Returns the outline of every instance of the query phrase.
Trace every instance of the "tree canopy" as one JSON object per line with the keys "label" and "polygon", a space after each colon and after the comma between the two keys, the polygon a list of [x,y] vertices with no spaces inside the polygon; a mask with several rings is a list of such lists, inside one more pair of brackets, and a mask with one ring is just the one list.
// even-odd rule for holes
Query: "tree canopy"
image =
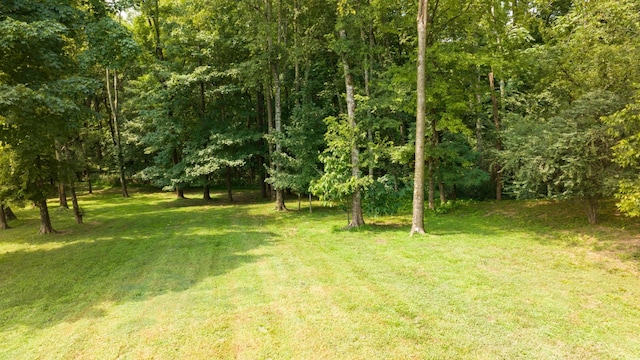
{"label": "tree canopy", "polygon": [[364,217],[393,212],[414,193],[414,225],[421,232],[424,206],[433,209],[456,198],[577,198],[584,201],[590,223],[596,221],[598,200],[616,196],[620,210],[631,216],[640,216],[640,193],[638,151],[640,100],[640,5],[635,0],[571,0],[555,1],[437,0],[396,3],[374,0],[301,0],[89,1],[59,0],[42,2],[21,0],[1,3],[0,17],[0,206],[33,202],[41,208],[43,233],[54,231],[47,219],[46,199],[57,189],[98,178],[120,184],[125,197],[127,181],[152,185],[184,197],[184,188],[202,187],[205,200],[211,186],[225,186],[231,202],[233,186],[260,186],[264,197],[273,196],[278,210],[286,210],[285,193],[310,194],[346,205],[353,214],[351,226],[364,225]]}

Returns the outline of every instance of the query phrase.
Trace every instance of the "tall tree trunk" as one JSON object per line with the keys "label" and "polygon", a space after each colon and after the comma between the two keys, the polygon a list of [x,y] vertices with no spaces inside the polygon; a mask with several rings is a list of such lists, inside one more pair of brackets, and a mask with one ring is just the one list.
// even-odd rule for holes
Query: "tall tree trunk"
{"label": "tall tree trunk", "polygon": [[[429,210],[435,210],[435,194],[436,172],[438,165],[439,167],[438,159],[433,155],[431,155],[428,160],[429,164]],[[439,134],[437,128],[436,114],[432,111],[430,120],[431,134],[432,134],[430,148],[431,146],[431,153],[434,154],[439,142]]]}
{"label": "tall tree trunk", "polygon": [[60,181],[58,184],[59,201],[59,205],[60,207],[65,209],[69,209],[66,193],[66,188],[64,183]]}
{"label": "tall tree trunk", "polygon": [[[279,72],[276,65],[273,65],[273,71],[274,87],[275,95],[274,99],[275,103],[275,126],[274,131],[276,135],[275,150],[275,154],[280,154],[282,151],[281,139],[280,141],[279,137],[282,131],[281,104],[281,80]],[[287,211],[284,200],[284,189],[280,188],[276,188],[276,202],[275,209],[278,211]],[[281,172],[281,165],[276,161],[275,168],[276,173]]]}
{"label": "tall tree trunk", "polygon": [[[265,105],[264,107],[265,99],[263,89],[259,89],[256,98],[256,110],[257,124],[259,131],[263,132],[265,129]],[[261,154],[257,156],[258,164],[258,169],[259,179],[261,194],[262,198],[267,198],[268,196],[266,178],[266,164],[265,157]],[[264,150],[264,139],[260,139],[260,145]]]}
{"label": "tall tree trunk", "polygon": [[[365,93],[368,98],[371,98],[370,81],[370,77],[372,73],[372,67],[373,58],[372,54],[373,50],[373,38],[371,25],[370,24],[369,33],[365,35],[364,27],[361,30],[361,38],[364,43],[369,39],[368,43],[369,45],[368,50],[365,56],[364,65],[364,77]],[[368,174],[372,179],[374,175],[374,155],[372,147],[373,145],[373,131],[371,127],[372,125],[372,114],[370,110],[367,115],[369,124],[367,127],[368,149],[369,157],[370,157],[369,161]]]}
{"label": "tall tree trunk", "polygon": [[119,176],[121,187],[122,197],[129,197],[124,169],[124,156],[121,142],[121,138],[119,120],[119,111],[118,80],[117,71],[113,70],[113,97],[111,90],[109,69],[106,69],[106,78],[107,92],[111,109],[113,125],[113,139],[116,149],[119,172]]}
{"label": "tall tree trunk", "polygon": [[[357,126],[355,116],[355,109],[356,111],[354,84],[348,60],[346,54],[344,52],[342,56],[343,67],[345,79],[346,93],[347,113],[350,127],[355,130]],[[351,221],[348,226],[349,228],[359,227],[365,224],[363,217],[361,198],[361,189],[359,185],[356,185],[352,197],[351,211],[352,215]],[[360,179],[359,150],[356,139],[354,138],[351,145],[351,155],[352,177],[356,179],[356,183]],[[346,30],[339,30],[340,38],[344,41],[346,41]]]}
{"label": "tall tree trunk", "polygon": [[[495,84],[494,75],[493,71],[489,73],[489,78],[491,94],[492,101],[493,117],[494,123],[496,130],[496,149],[498,152],[501,151],[500,129],[500,122],[499,111],[495,88]],[[500,201],[502,198],[502,178],[501,167],[497,159],[496,159],[494,163],[493,170],[493,176],[495,180],[496,184],[496,200]]]}
{"label": "tall tree trunk", "polygon": [[411,236],[415,233],[421,234],[425,234],[424,223],[424,187],[425,165],[425,143],[426,97],[425,93],[426,87],[426,63],[425,59],[426,55],[426,44],[428,0],[420,0],[417,20],[418,42],[417,77],[417,104],[416,127],[415,154],[415,165],[414,182],[413,205]]}
{"label": "tall tree trunk", "polygon": [[445,204],[447,201],[446,196],[445,187],[443,182],[439,182],[438,185],[439,186],[440,200],[441,204]]}
{"label": "tall tree trunk", "polygon": [[7,218],[6,216],[5,209],[4,205],[0,204],[0,229],[1,229],[5,230],[10,228],[8,224]]}
{"label": "tall tree trunk", "polygon": [[46,199],[37,202],[36,204],[39,209],[41,226],[38,234],[49,234],[57,232],[53,229],[50,218]]}
{"label": "tall tree trunk", "polygon": [[434,179],[435,167],[435,160],[431,157],[427,160],[428,164],[428,208],[431,210],[435,210],[435,183]]}
{"label": "tall tree trunk", "polygon": [[72,202],[74,213],[76,224],[82,224],[83,222],[83,217],[82,213],[78,204],[78,200],[76,192],[75,184],[73,183],[71,184],[70,185],[70,190],[72,198]]}
{"label": "tall tree trunk", "polygon": [[476,120],[476,151],[481,154],[483,150],[483,139],[482,132],[483,128],[482,119],[481,112],[482,114],[482,98],[480,92],[478,88],[481,83],[481,74],[478,68],[477,75],[477,79],[475,99],[475,106],[472,108],[475,108]]}
{"label": "tall tree trunk", "polygon": [[[274,108],[275,112],[274,117],[274,132],[276,136],[275,145],[275,152],[278,156],[282,151],[282,146],[280,137],[282,133],[282,115],[281,92],[282,75],[280,69],[280,63],[278,59],[271,59],[271,66],[274,90]],[[276,211],[287,211],[284,200],[284,189],[280,188],[276,188],[276,203],[275,207]],[[280,1],[278,1],[277,40],[278,50],[282,43],[282,18]],[[276,162],[275,167],[276,174],[282,171],[280,162]]]}
{"label": "tall tree trunk", "polygon": [[[266,106],[267,114],[268,134],[273,136],[274,129],[273,118],[272,99],[270,86],[265,85],[266,91]],[[273,143],[269,140],[269,168],[272,172],[274,169],[273,154],[275,150]],[[273,191],[273,187],[269,184],[269,191],[271,194],[271,198],[275,200],[275,195]]]}

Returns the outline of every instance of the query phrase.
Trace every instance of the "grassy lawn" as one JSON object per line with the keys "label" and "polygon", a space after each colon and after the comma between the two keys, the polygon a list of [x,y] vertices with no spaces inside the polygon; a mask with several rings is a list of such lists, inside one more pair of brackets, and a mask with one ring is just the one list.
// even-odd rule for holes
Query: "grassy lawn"
{"label": "grassy lawn", "polygon": [[137,192],[128,200],[110,192],[81,196],[86,224],[74,225],[72,213],[52,208],[54,227],[62,233],[39,237],[36,209],[16,211],[20,221],[11,222],[13,229],[0,232],[0,359],[637,359],[640,355],[640,225],[607,212],[598,226],[588,226],[581,210],[572,203],[516,202],[470,204],[447,215],[430,215],[426,221],[428,235],[409,237],[410,214],[372,219],[363,230],[343,231],[347,215],[334,209],[280,213],[272,212],[273,204],[248,202],[249,194],[238,194],[238,204],[228,204],[219,193],[213,202],[174,199],[172,194]]}

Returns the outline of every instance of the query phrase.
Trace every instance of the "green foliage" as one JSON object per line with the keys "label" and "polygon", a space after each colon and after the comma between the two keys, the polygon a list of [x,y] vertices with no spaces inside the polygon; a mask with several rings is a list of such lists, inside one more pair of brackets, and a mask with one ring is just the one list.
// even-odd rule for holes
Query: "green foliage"
{"label": "green foliage", "polygon": [[640,216],[640,182],[637,177],[640,171],[640,92],[635,96],[635,101],[627,104],[625,108],[606,118],[605,120],[609,127],[610,134],[619,140],[613,147],[613,160],[625,170],[620,175],[621,179],[619,189],[616,195],[618,202],[618,208],[629,216],[636,217]]}
{"label": "green foliage", "polygon": [[508,188],[519,198],[537,197],[541,196],[569,198],[574,197],[585,199],[601,199],[611,194],[615,187],[614,179],[618,168],[611,162],[611,147],[613,140],[600,118],[613,113],[620,108],[620,99],[611,92],[593,92],[585,95],[571,104],[557,115],[546,118],[531,114],[524,117],[516,117],[509,119],[508,128],[504,135],[505,150],[502,154],[504,165],[504,171],[512,177],[513,183]]}
{"label": "green foliage", "polygon": [[332,201],[339,202],[343,201],[355,192],[356,188],[366,188],[373,180],[367,176],[355,177],[352,173],[351,154],[352,142],[363,143],[366,138],[366,133],[357,128],[350,126],[347,116],[343,114],[338,117],[328,117],[324,120],[327,126],[327,131],[324,135],[327,147],[319,157],[324,166],[324,170],[320,178],[311,182],[311,192],[322,200],[328,202]]}
{"label": "green foliage", "polygon": [[363,210],[368,214],[374,216],[381,216],[397,214],[403,204],[409,201],[413,190],[411,184],[403,183],[401,180],[387,174],[377,178],[369,184],[364,193]]}
{"label": "green foliage", "polygon": [[318,156],[324,144],[323,137],[326,127],[323,121],[326,115],[326,110],[309,103],[301,105],[297,105],[293,108],[289,124],[284,126],[284,131],[279,141],[284,151],[272,154],[272,160],[275,166],[268,171],[269,175],[267,182],[277,189],[290,189],[299,194],[308,192],[310,183],[320,175]]}

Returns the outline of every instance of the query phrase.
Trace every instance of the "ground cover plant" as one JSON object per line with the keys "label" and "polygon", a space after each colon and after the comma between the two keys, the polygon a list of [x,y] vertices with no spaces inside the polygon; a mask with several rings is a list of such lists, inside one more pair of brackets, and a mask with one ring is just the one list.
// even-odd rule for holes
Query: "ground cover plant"
{"label": "ground cover plant", "polygon": [[274,212],[272,203],[253,201],[254,193],[247,191],[235,194],[236,203],[228,203],[222,193],[214,193],[214,201],[174,199],[172,194],[136,190],[128,200],[111,191],[80,195],[86,224],[74,225],[72,213],[51,210],[59,234],[37,236],[38,209],[16,210],[19,220],[11,222],[12,229],[0,233],[0,359],[289,359],[518,359],[633,359],[640,353],[640,328],[639,225],[605,209],[599,226],[587,225],[580,205],[569,202],[507,202],[467,203],[445,214],[429,214],[426,219],[427,235],[408,237],[411,213],[372,219],[363,229],[347,231],[344,211],[316,206],[312,215],[305,211]]}

